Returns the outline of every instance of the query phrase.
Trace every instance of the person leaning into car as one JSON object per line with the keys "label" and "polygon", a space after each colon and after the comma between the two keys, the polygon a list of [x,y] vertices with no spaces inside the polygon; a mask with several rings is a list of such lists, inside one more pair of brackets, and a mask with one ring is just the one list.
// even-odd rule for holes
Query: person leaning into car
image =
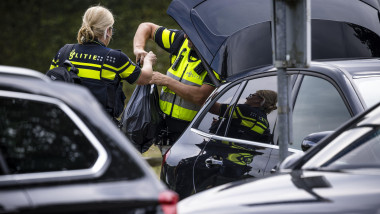
{"label": "person leaning into car", "polygon": [[[142,68],[136,65],[129,59],[127,55],[120,51],[111,49],[107,47],[112,38],[113,32],[114,17],[110,10],[101,6],[94,6],[87,9],[82,20],[82,25],[79,30],[77,36],[78,44],[75,44],[69,55],[68,59],[79,71],[78,75],[81,80],[81,84],[89,89],[96,98],[113,119],[117,118],[124,108],[124,102],[125,96],[118,96],[116,95],[124,95],[119,81],[124,80],[131,84],[136,83],[141,85],[148,84],[151,79],[153,72],[152,67],[156,60],[156,56],[151,52],[147,53]],[[59,65],[59,56],[63,51],[62,47],[52,61],[50,68],[51,70]]]}
{"label": "person leaning into car", "polygon": [[[270,90],[258,90],[256,93],[248,95],[244,104],[237,104],[232,115],[232,119],[230,127],[227,134],[228,137],[250,140],[261,142],[269,143],[271,139],[269,123],[267,119],[267,115],[271,113],[272,111],[277,109],[276,102],[277,104],[277,92]],[[224,117],[230,113],[231,109],[228,104],[221,104],[216,102],[209,111],[220,116],[219,120],[214,120],[209,132],[215,133],[218,129],[218,133],[221,133],[225,131],[227,120],[224,120],[224,122],[219,128],[219,122],[223,120],[220,119]]]}
{"label": "person leaning into car", "polygon": [[165,120],[167,128],[168,140],[163,140],[160,151],[164,154],[166,150],[175,142],[195,116],[206,99],[215,88],[205,69],[202,64],[200,59],[193,48],[193,44],[182,30],[172,30],[152,23],[146,22],[140,24],[135,34],[133,43],[134,47],[134,53],[136,57],[136,61],[144,60],[147,55],[147,51],[145,51],[145,45],[148,39],[154,40],[158,46],[170,53],[170,59],[171,65],[166,75],[154,71],[150,83],[163,86],[159,102],[161,110],[165,113]]}

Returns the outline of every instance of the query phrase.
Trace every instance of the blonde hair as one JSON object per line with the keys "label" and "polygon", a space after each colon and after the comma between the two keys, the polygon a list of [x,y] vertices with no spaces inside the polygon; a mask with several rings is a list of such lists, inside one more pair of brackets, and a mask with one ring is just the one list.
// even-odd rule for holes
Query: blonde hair
{"label": "blonde hair", "polygon": [[267,114],[271,113],[272,111],[277,109],[276,102],[277,104],[277,94],[275,91],[269,90],[259,90],[255,93],[257,94],[262,98],[264,99],[263,103],[261,107],[265,112]]}
{"label": "blonde hair", "polygon": [[83,17],[82,21],[82,25],[78,32],[78,34],[77,39],[79,44],[82,44],[86,42],[93,41],[96,39],[103,37],[105,40],[106,36],[106,30],[114,24],[114,19],[113,15],[110,10],[104,7],[100,6],[94,6],[89,8],[88,8]]}

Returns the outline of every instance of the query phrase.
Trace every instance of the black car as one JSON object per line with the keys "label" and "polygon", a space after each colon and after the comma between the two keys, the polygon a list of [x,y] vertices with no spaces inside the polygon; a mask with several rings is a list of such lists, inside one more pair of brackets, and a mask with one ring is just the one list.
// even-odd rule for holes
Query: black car
{"label": "black car", "polygon": [[[272,65],[270,14],[270,1],[263,0],[237,1],[220,0],[196,1],[174,0],[167,11],[188,34],[206,65],[220,74],[226,81],[215,90],[184,133],[165,155],[160,179],[178,193],[181,198],[221,184],[249,177],[263,177],[275,172],[275,167],[279,161],[278,129],[276,125],[277,110],[268,115],[271,141],[267,142],[230,134],[229,131],[236,127],[233,122],[235,106],[243,104],[248,96],[259,90],[271,90],[277,92],[277,71]],[[376,103],[380,100],[377,94],[380,89],[380,51],[376,44],[380,44],[379,6],[377,1],[329,1],[327,8],[326,1],[311,0],[312,48],[312,61],[309,68],[296,68],[287,70],[292,88],[291,93],[291,103],[293,107],[293,139],[288,146],[290,153],[303,153],[301,143],[305,137],[317,132],[322,136]],[[224,116],[225,125],[220,126],[220,131],[215,131],[213,127],[214,122],[219,116],[209,111],[216,102],[226,104],[233,109]]]}
{"label": "black car", "polygon": [[243,214],[248,213],[332,213],[336,214],[357,213],[375,214],[380,212],[380,119],[380,103],[346,123],[339,129],[320,142],[301,157],[290,156],[280,165],[281,173],[263,179],[249,179],[226,184],[189,197],[181,201],[178,205],[178,214],[189,214],[216,213],[220,214],[233,213]]}
{"label": "black car", "polygon": [[169,190],[157,177],[128,140],[113,123],[96,100],[86,88],[61,82],[53,82],[34,71],[15,67],[0,66],[0,213],[161,213],[175,213],[177,196],[174,192]]}

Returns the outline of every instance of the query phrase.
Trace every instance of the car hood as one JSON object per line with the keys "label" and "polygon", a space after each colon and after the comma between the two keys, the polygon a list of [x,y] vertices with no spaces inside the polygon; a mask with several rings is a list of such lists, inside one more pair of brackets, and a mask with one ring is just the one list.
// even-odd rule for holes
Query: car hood
{"label": "car hood", "polygon": [[295,171],[289,174],[282,174],[263,179],[241,181],[224,185],[201,192],[180,201],[178,208],[179,214],[192,213],[235,213],[238,209],[240,214],[249,213],[378,213],[380,210],[380,185],[378,185],[379,175],[370,175],[353,173],[319,172],[303,172]]}
{"label": "car hood", "polygon": [[[167,12],[181,27],[189,37],[205,62],[218,73],[225,77],[231,76],[257,66],[272,64],[271,31],[272,8],[271,1],[264,0],[173,0],[168,9]],[[362,27],[372,32],[378,36],[380,35],[379,18],[379,2],[375,0],[340,0],[328,1],[328,8],[325,0],[311,0],[311,19],[351,24]],[[317,51],[320,46],[313,38],[320,38],[332,33],[324,29],[320,30],[316,28],[313,34],[313,21],[312,24],[312,47],[316,46],[316,50],[312,49],[312,59],[326,59],[348,57],[341,54],[331,55],[331,51],[326,51],[321,54]],[[339,31],[333,34],[337,41],[343,41],[348,32]],[[330,49],[338,49],[347,46],[333,42],[336,45]],[[357,54],[352,57],[366,57],[365,55]],[[362,42],[363,38],[356,38]],[[326,42],[319,41],[319,43],[325,44]],[[326,44],[327,48],[332,44]],[[334,26],[335,29],[340,26]]]}

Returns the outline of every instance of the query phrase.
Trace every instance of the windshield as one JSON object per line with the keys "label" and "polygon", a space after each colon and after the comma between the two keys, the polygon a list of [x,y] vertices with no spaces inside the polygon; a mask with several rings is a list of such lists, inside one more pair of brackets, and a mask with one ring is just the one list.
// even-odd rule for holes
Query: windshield
{"label": "windshield", "polygon": [[380,101],[380,98],[378,94],[380,90],[380,76],[372,76],[370,77],[357,78],[353,80],[357,86],[362,97],[367,107],[368,108],[374,105]]}
{"label": "windshield", "polygon": [[303,167],[305,169],[320,169],[331,170],[354,169],[371,169],[375,168],[380,169],[380,131],[379,127],[374,128],[372,127],[357,127],[344,132],[309,160]]}

